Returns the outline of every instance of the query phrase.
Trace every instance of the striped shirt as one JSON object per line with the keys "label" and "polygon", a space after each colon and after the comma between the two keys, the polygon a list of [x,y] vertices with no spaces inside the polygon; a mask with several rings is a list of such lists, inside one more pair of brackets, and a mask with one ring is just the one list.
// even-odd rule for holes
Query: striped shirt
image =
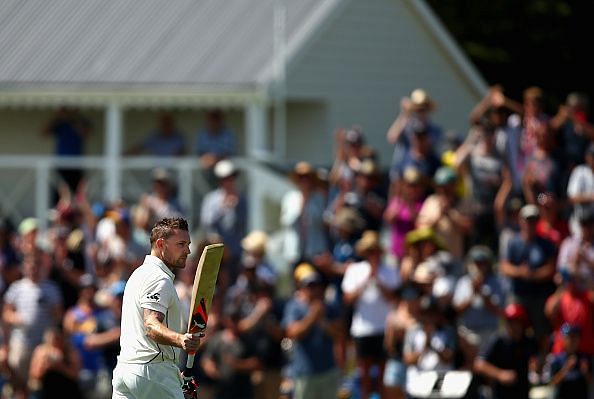
{"label": "striped shirt", "polygon": [[4,297],[4,302],[13,306],[23,321],[23,325],[15,327],[12,331],[11,335],[11,339],[17,339],[23,342],[28,346],[33,347],[41,343],[45,330],[49,327],[53,326],[53,321],[51,316],[55,308],[62,305],[62,295],[57,285],[50,280],[46,280],[36,283],[27,278],[23,278],[10,285]]}

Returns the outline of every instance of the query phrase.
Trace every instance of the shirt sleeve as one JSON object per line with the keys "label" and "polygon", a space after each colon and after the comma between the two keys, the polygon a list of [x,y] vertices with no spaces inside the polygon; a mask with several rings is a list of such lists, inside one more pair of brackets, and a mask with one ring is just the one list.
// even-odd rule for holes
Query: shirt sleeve
{"label": "shirt sleeve", "polygon": [[150,309],[161,313],[166,314],[172,302],[174,291],[173,285],[170,280],[163,279],[159,279],[147,285],[141,293],[140,302],[140,306],[144,309]]}
{"label": "shirt sleeve", "polygon": [[357,290],[357,289],[360,284],[359,276],[357,264],[352,264],[347,267],[341,284],[341,288],[344,293],[351,293]]}
{"label": "shirt sleeve", "polygon": [[584,191],[583,188],[583,184],[581,184],[583,172],[582,174],[582,167],[578,165],[571,174],[567,186],[567,196],[571,198],[576,196]]}
{"label": "shirt sleeve", "polygon": [[283,328],[287,328],[290,324],[296,321],[301,319],[296,304],[295,300],[290,300],[286,305],[283,314],[283,318],[281,324]]}
{"label": "shirt sleeve", "polygon": [[4,302],[6,303],[14,306],[16,297],[17,295],[16,291],[15,284],[11,284],[4,295]]}
{"label": "shirt sleeve", "polygon": [[457,283],[456,285],[452,302],[456,306],[457,306],[467,301],[470,297],[472,292],[471,287],[470,279],[466,277],[462,277]]}

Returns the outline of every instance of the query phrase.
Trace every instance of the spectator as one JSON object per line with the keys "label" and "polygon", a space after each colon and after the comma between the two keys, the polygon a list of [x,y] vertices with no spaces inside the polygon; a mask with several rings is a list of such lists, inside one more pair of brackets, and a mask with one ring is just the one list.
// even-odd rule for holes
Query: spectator
{"label": "spectator", "polygon": [[504,155],[497,150],[495,138],[495,126],[486,123],[473,127],[468,137],[455,154],[454,168],[459,174],[467,171],[471,182],[471,198],[473,202],[473,208],[475,233],[472,237],[473,244],[484,244],[495,250],[497,241],[496,232],[495,207],[501,208],[512,189],[511,176],[507,167]]}
{"label": "spectator", "polygon": [[435,148],[439,148],[442,133],[442,129],[431,120],[431,114],[436,108],[436,104],[425,90],[419,88],[412,91],[411,96],[402,98],[400,104],[400,113],[390,127],[387,133],[387,141],[391,144],[396,145],[393,160],[400,159],[405,151],[408,149],[412,142],[415,128],[414,127],[415,121],[421,122],[426,128],[429,138],[430,145]]}
{"label": "spectator", "polygon": [[348,130],[341,128],[336,130],[335,134],[336,142],[336,155],[334,163],[329,176],[330,183],[335,186],[340,180],[345,179],[353,182],[355,171],[363,160],[369,158],[372,150],[365,144],[365,136],[362,130],[356,126]]}
{"label": "spectator", "polygon": [[62,296],[57,286],[44,277],[43,253],[36,248],[32,251],[26,253],[22,263],[23,278],[13,283],[4,295],[3,322],[12,329],[8,340],[9,344],[8,363],[13,373],[14,379],[13,384],[18,398],[24,398],[26,394],[26,384],[28,379],[33,349],[42,342],[42,337],[46,328],[53,327],[61,320],[62,310]]}
{"label": "spectator", "polygon": [[439,308],[434,299],[426,295],[421,301],[417,324],[407,329],[404,340],[403,357],[409,369],[407,375],[413,379],[416,371],[429,371],[446,372],[454,369],[454,357],[456,349],[456,333],[450,326],[442,324]]}
{"label": "spectator", "polygon": [[104,365],[110,384],[108,391],[112,393],[111,383],[112,372],[117,363],[117,359],[120,349],[119,343],[123,296],[125,285],[125,281],[117,281],[109,286],[107,291],[103,311],[97,315],[97,327],[96,331],[86,336],[84,341],[84,345],[87,350],[101,350],[103,355]]}
{"label": "spectator", "polygon": [[380,173],[375,162],[371,160],[364,160],[359,164],[355,170],[355,182],[354,189],[349,196],[351,196],[352,205],[355,207],[366,222],[366,229],[378,231],[382,228],[382,216],[385,206],[385,196],[382,190],[380,179]]}
{"label": "spectator", "polygon": [[64,317],[63,326],[67,339],[70,339],[73,349],[77,351],[79,359],[81,360],[78,377],[81,389],[85,392],[91,392],[96,391],[99,373],[103,365],[103,360],[101,350],[87,348],[85,344],[86,338],[97,331],[98,320],[98,316],[101,311],[96,305],[94,299],[97,289],[96,283],[91,275],[86,274],[81,277],[79,295],[79,299],[75,305],[67,309]]}
{"label": "spectator", "polygon": [[53,327],[45,331],[43,342],[36,346],[33,352],[30,371],[31,383],[36,389],[39,399],[46,399],[61,398],[70,399],[82,399],[84,397],[78,383],[78,373],[80,369],[81,362],[77,353],[69,344],[67,338],[63,332],[57,328]]}
{"label": "spectator", "polygon": [[567,398],[578,399],[588,399],[591,382],[592,378],[591,374],[592,366],[592,355],[583,353],[579,350],[580,344],[581,329],[570,324],[564,324],[561,329],[561,333],[563,337],[563,351],[551,357],[550,362],[550,382],[555,388],[555,399]]}
{"label": "spectator", "polygon": [[[362,237],[355,246],[357,253],[364,261],[350,264],[347,268],[342,283],[342,287],[344,302],[348,305],[353,306],[353,313],[350,332],[355,341],[357,354],[357,360],[361,375],[362,398],[367,399],[374,389],[381,393],[381,378],[384,372],[385,354],[383,347],[386,318],[391,307],[389,302],[393,300],[394,292],[401,282],[396,269],[382,264],[382,249],[378,233],[369,230],[364,232]],[[371,375],[371,369],[374,365],[380,369],[379,381],[373,381]]]}
{"label": "spectator", "polygon": [[324,286],[321,277],[310,264],[301,264],[296,268],[294,273],[297,289],[285,307],[282,323],[287,337],[292,340],[293,344],[290,362],[290,369],[294,382],[293,399],[324,399],[336,397],[339,383],[339,373],[336,367],[333,349],[333,340],[338,338],[342,332],[338,310],[324,301]]}
{"label": "spectator", "polygon": [[475,361],[475,372],[493,381],[493,399],[525,399],[529,397],[530,384],[528,376],[530,372],[534,372],[536,368],[537,345],[533,339],[526,335],[526,331],[528,324],[528,314],[526,309],[518,304],[510,304],[504,309],[505,330],[497,335]]}
{"label": "spectator", "polygon": [[493,85],[488,91],[481,101],[475,105],[469,116],[471,126],[479,125],[485,121],[494,127],[495,131],[496,148],[500,154],[504,154],[504,157],[508,162],[511,149],[511,145],[515,144],[515,139],[519,132],[517,128],[512,125],[509,118],[512,113],[516,115],[511,121],[518,120],[523,111],[523,105],[505,96],[504,89],[501,85]]}
{"label": "spectator", "polygon": [[550,241],[558,248],[563,240],[569,235],[569,229],[568,224],[562,214],[561,204],[555,193],[549,192],[541,193],[537,196],[537,204],[541,215],[536,226],[536,231],[537,235]]}
{"label": "spectator", "polygon": [[582,279],[587,288],[591,289],[594,288],[594,210],[587,210],[578,213],[578,218],[581,231],[580,235],[573,235],[565,239],[561,244],[557,261],[557,270],[562,273],[576,274]]}
{"label": "spectator", "polygon": [[414,229],[417,217],[422,207],[424,199],[424,187],[422,183],[422,174],[416,169],[412,167],[404,170],[402,189],[399,193],[392,197],[384,213],[384,221],[390,226],[391,232],[391,252],[399,261],[405,256],[405,235]]}
{"label": "spectator", "polygon": [[574,168],[570,176],[567,187],[567,196],[573,206],[574,211],[570,221],[571,233],[579,236],[580,232],[579,225],[576,218],[576,214],[584,209],[593,208],[594,204],[594,143],[590,143],[587,148],[585,154],[585,163]]}
{"label": "spectator", "polygon": [[467,273],[458,280],[452,301],[454,308],[458,315],[458,332],[464,339],[476,348],[478,352],[483,351],[497,331],[499,324],[499,320],[505,300],[505,294],[498,275],[494,271],[493,267],[494,257],[489,248],[482,246],[475,246],[470,249],[467,258]]}
{"label": "spectator", "polygon": [[360,260],[355,250],[355,246],[365,225],[365,221],[360,216],[356,210],[350,207],[342,207],[332,220],[331,232],[334,239],[334,245],[332,249],[332,253],[328,252],[314,256],[313,260],[315,265],[328,283],[327,295],[333,298],[337,306],[342,306],[341,284],[346,269],[350,263]]}
{"label": "spectator", "polygon": [[167,157],[183,155],[185,153],[186,141],[184,134],[176,128],[174,118],[170,113],[164,112],[159,115],[156,129],[150,133],[142,142],[130,150],[127,154],[143,154]]}
{"label": "spectator", "polygon": [[524,206],[520,212],[520,235],[514,238],[509,242],[507,251],[501,263],[501,271],[504,276],[510,279],[512,300],[522,304],[528,312],[535,336],[539,343],[541,352],[545,350],[550,329],[550,325],[544,313],[545,302],[554,289],[553,277],[555,272],[555,260],[556,250],[553,243],[536,235],[536,225],[540,214],[537,206],[530,204]]}
{"label": "spectator", "polygon": [[240,333],[239,324],[241,317],[239,307],[231,306],[224,312],[223,323],[223,329],[215,334],[207,343],[204,354],[201,360],[202,366],[207,375],[217,381],[217,399],[253,399],[253,388],[250,377],[252,371],[259,369],[261,365],[255,353],[255,349],[246,342],[244,335]]}
{"label": "spectator", "polygon": [[228,279],[226,284],[233,284],[239,272],[237,264],[242,253],[241,240],[245,235],[247,228],[248,206],[246,197],[240,190],[237,183],[239,172],[231,160],[222,160],[217,163],[214,169],[215,176],[218,180],[218,188],[206,194],[203,200],[200,217],[200,224],[207,237],[217,237],[225,243],[230,258],[226,262],[228,275],[223,278]]}
{"label": "spectator", "polygon": [[318,179],[315,169],[308,162],[300,162],[295,165],[290,176],[297,189],[289,192],[282,198],[280,224],[287,229],[285,236],[283,249],[285,258],[291,263],[297,263],[301,260],[311,260],[313,256],[322,254],[329,249],[328,234],[323,218],[326,203],[324,196],[316,188]]}
{"label": "spectator", "polygon": [[418,323],[418,315],[420,303],[420,293],[416,287],[412,284],[406,284],[398,288],[395,295],[396,301],[388,316],[387,315],[384,345],[388,358],[386,362],[383,378],[384,392],[386,399],[404,399],[406,390],[406,364],[404,363],[403,352],[404,339],[406,331]]}
{"label": "spectator", "polygon": [[[44,126],[42,131],[45,136],[53,136],[55,139],[55,155],[62,157],[80,156],[84,155],[84,149],[85,141],[91,133],[91,126],[88,120],[81,115],[76,108],[61,107],[48,123]],[[60,176],[68,186],[72,192],[75,192],[83,176],[83,170],[75,168],[59,168],[58,172]]]}
{"label": "spectator", "polygon": [[409,167],[413,167],[419,170],[423,176],[424,180],[428,183],[441,164],[440,160],[436,154],[431,140],[430,127],[421,121],[415,120],[410,123],[411,138],[409,146],[402,150],[402,155],[393,159],[390,170],[390,179],[391,183],[390,190],[390,197],[399,192],[404,171]]}
{"label": "spectator", "polygon": [[562,146],[566,172],[570,173],[574,167],[584,162],[584,152],[591,140],[594,139],[594,126],[588,121],[589,101],[585,94],[576,92],[572,92],[567,97],[565,104],[560,105],[557,114],[551,119],[551,128],[558,133]]}
{"label": "spectator", "polygon": [[182,209],[175,197],[174,186],[169,173],[166,169],[158,167],[152,171],[152,191],[148,194],[143,195],[140,200],[140,205],[149,211],[149,225],[152,226],[159,220],[166,218],[179,217],[183,214]]}
{"label": "spectator", "polygon": [[403,281],[412,281],[417,268],[422,262],[427,262],[434,271],[442,275],[449,274],[455,275],[457,271],[455,263],[450,253],[445,250],[445,246],[440,238],[435,234],[434,230],[428,227],[424,227],[413,230],[407,234],[405,240],[407,248],[407,254],[403,259],[400,265],[400,274]]}
{"label": "spectator", "polygon": [[236,154],[236,141],[234,133],[224,125],[224,118],[221,110],[212,110],[206,113],[206,124],[205,128],[199,131],[196,136],[195,147],[195,151],[199,158],[200,164],[205,170],[210,170],[221,160],[232,156]]}
{"label": "spectator", "polygon": [[284,365],[284,357],[280,346],[283,335],[283,331],[280,324],[284,306],[283,302],[275,298],[274,287],[276,280],[274,272],[264,259],[266,248],[267,235],[260,231],[253,231],[241,241],[244,252],[242,259],[242,271],[237,281],[228,291],[226,295],[225,306],[236,306],[239,312],[238,331],[245,339],[246,344],[253,348],[255,355],[258,359],[261,369],[252,372],[252,380],[255,398],[269,399],[278,399],[281,380],[281,369]]}
{"label": "spectator", "polygon": [[592,328],[594,321],[594,293],[588,290],[583,280],[578,274],[570,272],[562,272],[563,279],[561,284],[555,293],[546,301],[545,312],[554,327],[551,352],[554,354],[560,353],[563,349],[563,336],[561,328],[566,322],[581,329],[582,333],[579,347],[579,351],[590,356],[594,356],[594,331]]}
{"label": "spectator", "polygon": [[428,227],[434,229],[436,234],[442,237],[442,239],[447,238],[447,245],[449,251],[455,259],[462,260],[465,252],[465,238],[473,226],[473,220],[471,214],[470,204],[467,202],[458,198],[455,188],[455,184],[457,177],[455,171],[447,167],[441,167],[436,172],[434,178],[436,193],[428,197],[425,201],[419,213],[417,220],[417,227]]}
{"label": "spectator", "polygon": [[550,131],[545,127],[534,130],[535,139],[534,147],[530,155],[525,158],[525,166],[522,181],[523,193],[525,198],[528,203],[536,204],[538,195],[545,192],[560,193],[561,171],[557,162],[552,156],[552,152],[554,147],[554,139]]}

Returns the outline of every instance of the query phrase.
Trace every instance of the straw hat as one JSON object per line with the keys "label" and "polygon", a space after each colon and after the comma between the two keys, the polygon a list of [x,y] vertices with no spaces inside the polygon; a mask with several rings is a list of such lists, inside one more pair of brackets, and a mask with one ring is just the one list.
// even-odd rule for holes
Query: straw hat
{"label": "straw hat", "polygon": [[429,227],[423,227],[410,231],[405,237],[405,243],[408,245],[413,245],[425,241],[430,241],[434,243],[437,247],[441,248],[445,248],[445,246],[441,240],[437,235],[433,229]]}
{"label": "straw hat", "polygon": [[322,279],[320,275],[317,271],[311,264],[305,262],[300,264],[295,268],[294,273],[294,279],[298,285],[303,286],[314,283],[321,283]]}
{"label": "straw hat", "polygon": [[373,160],[369,159],[364,159],[364,160],[356,165],[355,172],[356,174],[369,177],[374,177],[378,175],[379,173],[379,169],[377,165]]}
{"label": "straw hat", "polygon": [[265,232],[256,230],[249,233],[241,242],[241,247],[246,251],[252,253],[262,254],[266,252],[266,248],[268,236]]}
{"label": "straw hat", "polygon": [[382,250],[379,234],[376,231],[368,230],[363,233],[361,238],[356,242],[355,247],[357,254],[361,256],[367,253],[372,250]]}
{"label": "straw hat", "polygon": [[348,207],[342,207],[336,214],[333,221],[335,227],[343,229],[350,233],[352,233],[361,230],[365,225],[365,221],[359,214],[355,209]]}
{"label": "straw hat", "polygon": [[309,163],[305,161],[301,161],[296,164],[291,172],[289,176],[294,182],[298,180],[299,177],[308,177],[313,180],[317,180],[317,172],[315,168]]}
{"label": "straw hat", "polygon": [[410,96],[411,108],[412,111],[416,111],[424,109],[431,111],[435,109],[435,104],[426,91],[422,89],[416,89],[412,91]]}

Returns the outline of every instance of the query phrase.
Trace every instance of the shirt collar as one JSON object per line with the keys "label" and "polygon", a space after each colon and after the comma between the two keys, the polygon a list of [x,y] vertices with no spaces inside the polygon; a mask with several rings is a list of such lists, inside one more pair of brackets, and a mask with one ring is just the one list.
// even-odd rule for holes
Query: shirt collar
{"label": "shirt collar", "polygon": [[154,265],[158,267],[164,272],[173,280],[175,276],[171,269],[168,268],[161,259],[155,256],[151,255],[146,255],[144,263]]}

